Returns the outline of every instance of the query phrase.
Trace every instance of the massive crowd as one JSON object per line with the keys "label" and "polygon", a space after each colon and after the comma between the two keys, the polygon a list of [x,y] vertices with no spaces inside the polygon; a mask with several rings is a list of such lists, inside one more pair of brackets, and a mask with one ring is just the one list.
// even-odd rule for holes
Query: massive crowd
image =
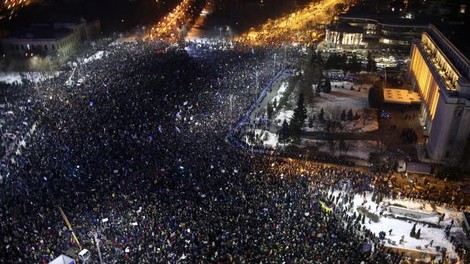
{"label": "massive crowd", "polygon": [[[228,131],[246,115],[259,86],[264,87],[273,75],[273,51],[268,48],[245,49],[240,47],[224,50],[201,51],[200,56],[189,56],[186,51],[160,43],[132,43],[109,46],[103,58],[79,65],[72,77],[72,86],[64,85],[71,76],[71,70],[65,71],[58,76],[38,84],[25,82],[20,86],[10,86],[3,107],[12,113],[3,118],[2,133],[14,133],[19,139],[4,142],[7,147],[2,162],[2,180],[0,196],[0,263],[47,263],[70,247],[78,247],[59,212],[61,207],[71,224],[81,246],[92,251],[92,263],[100,263],[93,236],[96,232],[104,263],[321,263],[400,263],[403,256],[382,249],[382,243],[376,236],[346,214],[351,208],[350,195],[372,190],[375,183],[372,177],[352,168],[339,168],[294,161],[277,156],[267,156],[243,151],[226,138]],[[329,213],[322,209],[322,203],[330,206],[339,199],[331,196],[331,189],[346,187],[350,191],[341,197],[342,204]],[[366,244],[372,245],[373,250],[363,250]],[[285,58],[294,61],[296,56]]]}

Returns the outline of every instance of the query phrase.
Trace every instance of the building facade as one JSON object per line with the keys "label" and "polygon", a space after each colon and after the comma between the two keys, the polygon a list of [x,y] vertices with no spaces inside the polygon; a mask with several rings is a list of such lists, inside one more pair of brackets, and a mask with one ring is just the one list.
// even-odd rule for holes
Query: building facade
{"label": "building facade", "polygon": [[413,89],[419,92],[422,98],[420,120],[426,140],[425,145],[427,156],[430,160],[441,163],[470,168],[470,60],[436,27],[430,24],[426,31],[422,34],[421,38],[414,41],[412,45],[408,75]]}
{"label": "building facade", "polygon": [[2,47],[7,56],[14,58],[27,58],[35,56],[44,57],[54,55],[60,58],[65,58],[75,53],[83,42],[92,38],[100,32],[100,25],[99,21],[95,21],[88,23],[83,20],[78,23],[65,23],[43,24],[36,24],[12,34],[1,40]]}
{"label": "building facade", "polygon": [[414,38],[419,38],[422,33],[426,28],[427,24],[417,22],[413,20],[384,17],[374,17],[374,15],[348,14],[339,15],[337,23],[329,26],[326,33],[326,44],[330,46],[345,48],[351,48],[366,47],[371,48],[375,47],[388,48],[396,48],[409,49]]}
{"label": "building facade", "polygon": [[327,26],[325,37],[325,42],[328,46],[333,47],[349,48],[354,49],[361,48],[365,48],[366,44],[363,40],[363,29],[359,27],[354,27],[346,23],[337,23]]}

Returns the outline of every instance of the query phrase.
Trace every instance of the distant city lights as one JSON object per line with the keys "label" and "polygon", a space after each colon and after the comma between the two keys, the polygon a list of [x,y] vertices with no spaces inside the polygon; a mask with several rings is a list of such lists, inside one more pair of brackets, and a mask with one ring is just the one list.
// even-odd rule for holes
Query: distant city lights
{"label": "distant city lights", "polygon": [[235,39],[238,41],[248,43],[252,45],[274,45],[288,43],[310,43],[321,38],[324,34],[323,26],[332,22],[336,15],[347,10],[355,2],[347,0],[323,0],[313,2],[304,8],[296,12],[275,20],[269,20],[260,27],[253,28],[248,32]]}
{"label": "distant city lights", "polygon": [[16,14],[20,9],[30,4],[32,2],[29,0],[3,0],[0,4],[0,20],[5,19],[11,20]]}
{"label": "distant city lights", "polygon": [[179,36],[183,26],[187,24],[190,18],[190,14],[192,5],[192,0],[183,0],[180,4],[175,7],[169,14],[161,19],[157,24],[152,27],[144,39],[151,40],[156,40],[164,38],[168,38],[170,40],[177,40]]}

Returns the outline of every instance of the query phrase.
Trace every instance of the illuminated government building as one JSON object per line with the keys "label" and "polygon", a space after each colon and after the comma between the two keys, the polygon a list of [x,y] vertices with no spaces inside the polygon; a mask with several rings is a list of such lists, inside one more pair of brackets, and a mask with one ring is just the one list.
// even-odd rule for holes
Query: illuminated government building
{"label": "illuminated government building", "polygon": [[[440,29],[430,24],[420,38],[412,42],[408,75],[411,82],[411,88],[420,93],[422,101],[420,112],[420,120],[426,140],[424,143],[425,151],[424,159],[450,165],[459,165],[470,169],[470,65],[468,47],[465,43],[460,44],[457,39],[464,37],[463,33],[459,33],[457,27],[453,27],[448,31]],[[447,34],[443,32],[452,32]]]}
{"label": "illuminated government building", "polygon": [[408,50],[414,38],[419,38],[423,31],[425,30],[428,23],[420,22],[408,19],[385,16],[381,16],[366,14],[343,14],[338,16],[337,22],[327,26],[326,30],[325,43],[330,47],[339,47],[344,49],[371,48],[377,47],[384,48],[395,48]]}

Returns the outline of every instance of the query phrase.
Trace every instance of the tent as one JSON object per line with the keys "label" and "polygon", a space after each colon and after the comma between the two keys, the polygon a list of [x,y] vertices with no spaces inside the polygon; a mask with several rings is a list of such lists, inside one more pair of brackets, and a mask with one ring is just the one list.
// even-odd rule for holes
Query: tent
{"label": "tent", "polygon": [[75,260],[72,258],[62,254],[63,255],[61,255],[52,261],[48,263],[50,264],[76,264]]}

